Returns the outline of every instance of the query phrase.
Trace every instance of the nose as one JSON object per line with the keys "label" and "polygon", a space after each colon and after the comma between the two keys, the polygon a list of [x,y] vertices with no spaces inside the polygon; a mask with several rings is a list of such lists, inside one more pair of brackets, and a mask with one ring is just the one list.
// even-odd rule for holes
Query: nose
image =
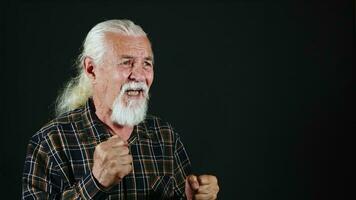
{"label": "nose", "polygon": [[144,82],[145,80],[145,72],[143,68],[143,64],[141,63],[134,63],[132,67],[132,70],[129,76],[129,79],[133,81],[140,82]]}

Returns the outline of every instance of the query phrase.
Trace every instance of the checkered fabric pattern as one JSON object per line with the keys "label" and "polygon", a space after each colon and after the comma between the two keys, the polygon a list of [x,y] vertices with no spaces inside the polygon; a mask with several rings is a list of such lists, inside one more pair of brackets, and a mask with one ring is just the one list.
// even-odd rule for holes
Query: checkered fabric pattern
{"label": "checkered fabric pattern", "polygon": [[191,171],[189,158],[179,136],[169,124],[153,116],[147,116],[145,120],[136,126],[128,141],[130,152],[133,157],[133,171],[118,184],[106,190],[99,185],[92,173],[94,147],[112,136],[106,126],[97,118],[92,100],[90,98],[85,106],[58,117],[39,130],[30,140],[25,161],[23,176],[23,188],[22,199],[133,199],[185,199],[184,189],[185,185],[185,178]]}

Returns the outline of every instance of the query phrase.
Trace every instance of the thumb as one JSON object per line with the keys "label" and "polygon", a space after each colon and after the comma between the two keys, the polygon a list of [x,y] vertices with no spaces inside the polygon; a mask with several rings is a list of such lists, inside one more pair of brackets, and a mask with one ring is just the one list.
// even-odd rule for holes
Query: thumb
{"label": "thumb", "polygon": [[193,175],[189,175],[187,178],[188,181],[190,186],[191,186],[192,190],[195,191],[199,189],[199,184],[197,176]]}
{"label": "thumb", "polygon": [[196,176],[194,175],[190,175],[186,177],[185,186],[185,192],[187,199],[188,200],[193,200],[194,196],[199,188],[199,183]]}

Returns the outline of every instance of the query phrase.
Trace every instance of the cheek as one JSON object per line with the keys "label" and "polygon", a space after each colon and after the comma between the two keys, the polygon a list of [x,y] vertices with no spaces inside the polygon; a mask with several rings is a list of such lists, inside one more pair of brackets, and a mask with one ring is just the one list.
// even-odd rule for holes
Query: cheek
{"label": "cheek", "polygon": [[130,68],[115,68],[117,69],[112,72],[113,73],[112,75],[116,81],[123,82],[125,82],[128,78],[131,72]]}
{"label": "cheek", "polygon": [[111,75],[111,79],[112,77],[111,84],[110,82],[112,89],[113,87],[114,91],[118,93],[120,90],[123,84],[127,82],[129,73],[127,70],[118,70],[114,72]]}
{"label": "cheek", "polygon": [[99,91],[100,92],[105,92],[103,91],[107,90],[107,88],[109,84],[108,82],[109,82],[106,76],[104,76],[101,74],[99,75],[97,75],[95,82],[95,86]]}

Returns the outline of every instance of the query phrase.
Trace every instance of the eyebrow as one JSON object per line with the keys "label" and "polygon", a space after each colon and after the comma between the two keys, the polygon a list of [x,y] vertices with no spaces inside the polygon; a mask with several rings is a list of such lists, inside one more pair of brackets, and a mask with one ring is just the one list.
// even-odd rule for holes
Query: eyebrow
{"label": "eyebrow", "polygon": [[[126,55],[121,55],[120,58],[127,59],[134,59],[135,57],[134,56]],[[149,57],[145,57],[144,59],[149,61],[153,61],[153,57],[151,56],[147,56]]]}

